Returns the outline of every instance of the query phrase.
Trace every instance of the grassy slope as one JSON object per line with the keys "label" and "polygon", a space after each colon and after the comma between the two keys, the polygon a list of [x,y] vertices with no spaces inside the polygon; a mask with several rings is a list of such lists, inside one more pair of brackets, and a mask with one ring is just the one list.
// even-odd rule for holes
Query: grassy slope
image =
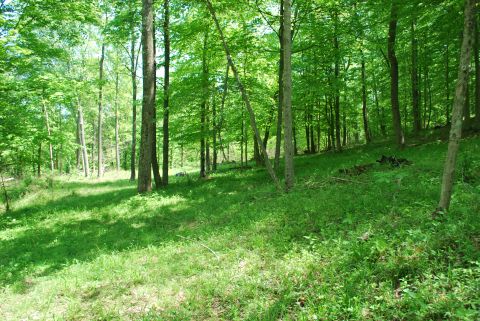
{"label": "grassy slope", "polygon": [[[376,166],[367,173],[355,177],[341,176],[337,169],[373,161],[381,155],[396,152],[380,146],[350,150],[339,155],[329,154],[301,157],[296,160],[298,185],[290,195],[277,195],[263,170],[233,171],[215,174],[208,182],[176,177],[170,189],[142,197],[135,195],[134,185],[126,180],[84,181],[55,181],[52,188],[39,187],[16,203],[13,213],[0,218],[0,319],[115,320],[382,320],[472,320],[480,318],[480,180],[457,184],[450,215],[433,221],[430,215],[436,204],[445,145],[433,143],[395,153],[411,159],[415,165],[398,169]],[[480,166],[480,140],[476,138],[463,142],[461,159],[469,158],[470,167]]]}

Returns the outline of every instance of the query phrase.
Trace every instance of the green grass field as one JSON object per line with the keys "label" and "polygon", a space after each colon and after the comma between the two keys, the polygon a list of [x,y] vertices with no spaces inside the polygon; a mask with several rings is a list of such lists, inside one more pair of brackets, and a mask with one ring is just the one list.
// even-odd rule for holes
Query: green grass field
{"label": "green grass field", "polygon": [[[137,196],[135,183],[112,176],[100,181],[64,177],[52,180],[38,180],[22,185],[24,195],[16,200],[10,213],[0,215],[0,320],[480,320],[480,137],[462,141],[456,186],[450,214],[431,218],[437,203],[446,144],[434,142],[400,151],[381,145],[352,149],[339,154],[330,153],[296,158],[297,185],[291,194],[278,194],[263,169],[239,170],[222,169],[207,180],[198,180],[196,175],[173,178],[170,188],[144,196]],[[374,162],[383,154],[407,157],[414,165],[396,168],[377,164],[358,176],[339,174],[338,169]]]}

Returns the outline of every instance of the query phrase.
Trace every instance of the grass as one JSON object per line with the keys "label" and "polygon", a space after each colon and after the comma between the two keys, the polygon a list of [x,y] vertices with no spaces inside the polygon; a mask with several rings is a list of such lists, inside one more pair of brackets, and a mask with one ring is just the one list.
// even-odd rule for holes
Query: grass
{"label": "grass", "polygon": [[[472,320],[480,318],[480,256],[480,138],[469,138],[462,143],[458,177],[450,214],[431,219],[436,205],[446,144],[438,142],[413,147],[401,152],[379,145],[353,149],[341,153],[304,156],[296,158],[297,186],[290,194],[277,194],[263,169],[223,170],[206,180],[174,176],[170,188],[144,196],[136,196],[135,185],[124,179],[110,177],[99,181],[63,178],[48,182],[34,181],[23,196],[14,202],[12,212],[0,216],[0,319],[7,320]],[[413,165],[397,168],[377,165],[358,176],[340,175],[338,169],[376,161],[382,154],[396,154],[413,161]]]}

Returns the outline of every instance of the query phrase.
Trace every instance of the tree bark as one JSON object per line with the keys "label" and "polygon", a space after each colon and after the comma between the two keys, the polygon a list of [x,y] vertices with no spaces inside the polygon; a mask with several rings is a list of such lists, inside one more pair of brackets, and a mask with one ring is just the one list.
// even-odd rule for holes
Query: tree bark
{"label": "tree bark", "polygon": [[389,25],[388,44],[388,56],[390,64],[391,88],[391,105],[393,122],[395,134],[396,142],[399,147],[403,148],[405,144],[403,131],[401,123],[401,119],[399,101],[399,73],[398,62],[395,51],[398,17],[398,0],[392,0],[391,9],[391,13]]}
{"label": "tree bark", "polygon": [[[365,60],[362,56],[361,70],[362,86],[362,112],[363,118],[364,132],[367,145],[371,142],[371,136],[369,128],[368,114],[367,103],[366,79],[366,73]],[[363,57],[363,52],[362,55]]]}
{"label": "tree bark", "polygon": [[478,8],[476,8],[475,13],[475,22],[474,26],[475,30],[474,51],[475,73],[475,115],[476,113],[475,119],[477,126],[480,127],[480,51],[480,35],[478,23],[477,19],[478,13]]}
{"label": "tree bark", "polygon": [[49,151],[50,169],[52,174],[54,171],[54,164],[53,151],[53,147],[51,141],[51,131],[50,127],[48,111],[45,104],[44,97],[42,100],[42,107],[44,115],[48,138],[49,144]]}
{"label": "tree bark", "polygon": [[449,44],[447,43],[446,47],[445,68],[445,82],[446,94],[446,124],[447,126],[450,122],[450,84],[449,59],[450,59],[449,54]]}
{"label": "tree bark", "polygon": [[334,35],[334,39],[335,61],[335,131],[336,147],[337,151],[342,151],[341,138],[340,112],[340,90],[339,86],[340,76],[339,78],[340,72],[340,55],[339,51],[338,28],[338,15],[339,14],[335,13],[334,20],[334,30],[335,28]]}
{"label": "tree bark", "polygon": [[253,130],[255,134],[255,137],[260,144],[262,153],[264,157],[267,170],[275,184],[278,189],[282,189],[281,188],[279,181],[274,171],[265,148],[261,142],[261,138],[256,123],[255,115],[250,103],[250,100],[247,92],[241,80],[237,69],[235,65],[231,56],[230,51],[221,28],[210,0],[205,0],[209,11],[216,26],[218,32],[220,36],[228,61],[233,72],[238,86],[247,109],[250,117],[250,123]]}
{"label": "tree bark", "polygon": [[105,44],[102,44],[100,61],[99,64],[99,90],[98,113],[97,138],[97,144],[98,166],[97,177],[99,178],[103,176],[104,169],[103,162],[103,132],[102,134],[103,128],[103,74],[105,54]]}
{"label": "tree bark", "polygon": [[208,31],[205,31],[203,48],[202,65],[202,100],[200,114],[201,137],[200,140],[200,177],[203,178],[207,176],[206,163],[206,141],[205,137],[206,133],[206,114],[208,95],[208,81],[209,83],[208,74],[207,48],[208,42]]}
{"label": "tree bark", "polygon": [[143,193],[151,190],[152,186],[151,170],[152,162],[152,138],[153,112],[155,108],[155,67],[154,44],[154,19],[153,0],[142,0],[142,41],[143,47],[142,51],[143,63],[143,90],[142,113],[142,121],[139,165],[138,182],[138,192]]}
{"label": "tree bark", "polygon": [[[156,56],[156,49],[155,26],[155,13],[154,11],[153,24],[153,54],[154,76],[154,104],[152,108],[151,141],[152,145],[151,149],[152,157],[151,155],[152,170],[155,184],[155,188],[158,189],[162,186],[162,179],[160,174],[160,170],[157,153],[157,115],[156,96],[157,90],[156,77],[156,73],[157,67],[155,58]],[[167,160],[167,167],[168,165],[168,158]]]}
{"label": "tree bark", "polygon": [[119,120],[118,103],[119,83],[119,75],[117,71],[116,75],[115,94],[115,145],[116,165],[116,170],[119,171],[120,169],[120,156],[119,135]]}
{"label": "tree bark", "polygon": [[213,153],[212,166],[212,170],[215,171],[217,170],[217,161],[218,156],[217,141],[217,108],[216,104],[215,95],[214,94],[212,105],[212,141]]}
{"label": "tree bark", "polygon": [[294,170],[294,161],[293,128],[292,105],[292,69],[291,58],[292,54],[291,15],[291,0],[284,0],[283,37],[284,50],[283,51],[284,60],[283,83],[283,87],[284,91],[283,96],[284,138],[285,171],[285,189],[287,193],[293,188],[295,179]]}
{"label": "tree bark", "polygon": [[85,128],[84,123],[83,110],[81,104],[80,99],[77,95],[78,109],[78,113],[79,133],[79,137],[81,149],[82,161],[84,174],[85,178],[90,176],[90,170],[89,165],[88,154],[85,137]]}
{"label": "tree bark", "polygon": [[132,131],[131,144],[130,177],[130,181],[134,181],[136,178],[136,156],[137,116],[137,77],[138,55],[136,55],[135,50],[136,40],[134,27],[132,24],[131,31],[130,59],[130,65],[132,88]]}
{"label": "tree bark", "polygon": [[164,53],[165,57],[164,66],[164,81],[163,122],[163,149],[162,170],[163,180],[162,182],[164,186],[167,186],[169,181],[169,142],[169,102],[170,80],[170,15],[169,0],[164,0],[164,23],[163,27],[164,35]]}
{"label": "tree bark", "polygon": [[464,104],[466,96],[466,88],[469,78],[471,53],[474,40],[475,6],[476,0],[465,0],[465,9],[464,28],[459,68],[453,107],[452,124],[450,131],[450,136],[448,150],[443,174],[440,200],[438,206],[438,210],[440,211],[449,209],[453,187],[456,161],[462,132],[462,123]]}

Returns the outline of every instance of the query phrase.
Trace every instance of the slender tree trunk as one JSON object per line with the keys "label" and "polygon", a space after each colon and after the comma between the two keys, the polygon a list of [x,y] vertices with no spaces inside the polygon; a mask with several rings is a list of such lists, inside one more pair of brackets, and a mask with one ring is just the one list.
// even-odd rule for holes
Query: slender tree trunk
{"label": "slender tree trunk", "polygon": [[119,75],[117,71],[116,75],[115,96],[115,143],[116,163],[116,170],[119,171],[120,169],[120,157],[119,136],[119,120],[118,103],[119,83]]}
{"label": "slender tree trunk", "polygon": [[80,99],[77,95],[78,109],[78,113],[79,133],[79,137],[81,149],[83,168],[84,173],[85,177],[89,177],[90,175],[90,170],[89,165],[88,154],[85,137],[85,128],[84,123],[83,110],[81,104]]}
{"label": "slender tree trunk", "polygon": [[223,158],[224,160],[228,159],[225,154],[225,150],[222,137],[222,131],[224,120],[224,113],[225,103],[228,91],[229,69],[229,64],[227,60],[226,70],[224,80],[223,88],[221,105],[220,114],[220,120],[218,126],[217,133],[218,131],[219,144],[222,152]]}
{"label": "slender tree trunk", "polygon": [[[361,68],[362,88],[362,107],[363,121],[365,137],[367,144],[371,142],[371,136],[369,128],[368,114],[367,103],[366,79],[366,77],[365,59],[363,58],[362,59]],[[363,56],[363,52],[362,55]]]}
{"label": "slender tree trunk", "polygon": [[5,212],[7,212],[7,214],[10,210],[9,198],[6,187],[4,180],[3,174],[2,174],[0,170],[0,175],[2,186],[2,188],[4,196],[5,208]]}
{"label": "slender tree trunk", "polygon": [[325,108],[324,106],[325,119],[327,123],[327,137],[326,135],[327,144],[326,148],[327,150],[331,150],[332,148],[332,144],[330,132],[331,132],[330,124],[331,124],[330,120],[329,105],[329,101],[327,95],[325,95]]}
{"label": "slender tree trunk", "polygon": [[338,28],[338,15],[336,12],[334,18],[335,30],[334,39],[335,61],[335,131],[336,147],[337,151],[342,151],[341,138],[340,112],[340,90],[339,86],[340,76],[339,78],[340,72],[340,55],[339,51]]}
{"label": "slender tree trunk", "polygon": [[281,149],[282,141],[283,119],[283,107],[284,87],[283,83],[284,63],[284,44],[283,40],[284,34],[284,0],[280,0],[280,25],[279,32],[280,52],[278,72],[278,92],[279,90],[278,99],[277,124],[276,135],[276,143],[274,165],[275,170],[278,170],[279,166]]}
{"label": "slender tree trunk", "polygon": [[169,175],[169,166],[168,162],[169,156],[169,112],[170,68],[170,11],[169,4],[170,0],[164,0],[164,23],[163,27],[164,35],[164,54],[165,58],[164,65],[164,100],[163,105],[164,109],[163,116],[163,164],[162,162],[163,185],[166,186],[168,185]]}
{"label": "slender tree trunk", "polygon": [[[151,151],[152,155],[151,156],[152,170],[155,184],[155,188],[158,189],[162,186],[162,180],[161,178],[159,165],[157,153],[157,140],[156,121],[157,123],[156,116],[156,105],[153,111],[153,120],[151,126],[151,140],[152,144]],[[155,90],[155,98],[156,96],[156,88]],[[167,162],[168,164],[168,159]]]}
{"label": "slender tree trunk", "polygon": [[465,7],[464,30],[461,51],[460,62],[453,109],[452,120],[452,125],[450,131],[450,137],[442,181],[441,195],[438,207],[439,210],[448,210],[450,204],[453,187],[456,161],[462,132],[462,118],[464,102],[466,97],[466,86],[469,79],[471,53],[474,40],[475,6],[477,0],[465,0]]}
{"label": "slender tree trunk", "polygon": [[95,120],[92,120],[92,147],[91,149],[92,171],[90,172],[94,173],[96,170],[95,157],[95,153],[97,133]]}
{"label": "slender tree trunk", "polygon": [[[162,186],[162,179],[160,173],[160,169],[158,160],[157,149],[157,115],[156,96],[157,90],[156,77],[156,73],[157,67],[155,58],[156,56],[156,49],[155,26],[155,10],[153,14],[154,15],[153,20],[153,46],[154,82],[154,103],[152,113],[153,115],[151,127],[151,141],[152,145],[151,149],[152,157],[151,155],[152,170],[155,184],[155,188],[158,189]],[[167,163],[168,165],[168,158]]]}
{"label": "slender tree trunk", "polygon": [[284,129],[284,143],[285,165],[285,189],[287,193],[293,188],[295,179],[294,172],[294,162],[293,158],[294,154],[293,135],[292,99],[292,66],[291,62],[292,48],[292,44],[291,9],[291,0],[284,0],[283,35],[283,45],[284,48],[283,53],[284,59],[283,82],[284,93],[283,94],[283,107]]}
{"label": "slender tree trunk", "polygon": [[141,137],[138,182],[138,192],[143,193],[151,190],[152,146],[153,137],[152,136],[153,112],[155,109],[155,77],[154,34],[154,17],[153,0],[142,0],[142,41],[143,47],[142,51],[143,61],[143,89],[142,118]]}
{"label": "slender tree trunk", "polygon": [[42,104],[45,121],[47,132],[49,144],[49,149],[50,169],[52,174],[54,171],[54,166],[53,147],[51,141],[51,131],[50,127],[48,111],[46,107],[45,102],[46,101],[42,100]]}
{"label": "slender tree trunk", "polygon": [[263,145],[267,148],[269,137],[270,139],[270,130],[273,123],[276,109],[275,107],[277,106],[273,105],[272,107],[265,131],[264,137],[263,140]]}
{"label": "slender tree trunk", "polygon": [[80,168],[81,147],[80,139],[80,135],[79,130],[80,132],[79,125],[80,127],[79,122],[78,112],[77,114],[77,118],[76,135],[76,141],[77,145],[76,154],[76,169],[79,170]]}
{"label": "slender tree trunk", "polygon": [[212,170],[215,171],[217,170],[217,160],[218,156],[217,143],[217,111],[215,95],[213,96],[212,109],[212,141],[213,153]]}
{"label": "slender tree trunk", "polygon": [[207,103],[205,125],[205,136],[206,163],[206,169],[207,177],[211,172],[211,163],[210,142],[210,135],[209,137],[210,129],[210,105],[211,104]]}
{"label": "slender tree trunk", "polygon": [[470,119],[470,86],[471,88],[469,81],[467,81],[466,88],[466,95],[464,103],[464,110],[463,114],[464,116],[464,120],[468,122]]}
{"label": "slender tree trunk", "polygon": [[386,127],[384,117],[384,112],[383,107],[380,107],[378,95],[377,80],[374,72],[373,75],[373,86],[374,96],[376,107],[379,124],[381,136],[386,137],[387,133],[386,132]]}
{"label": "slender tree trunk", "polygon": [[398,62],[395,51],[397,31],[398,13],[398,0],[392,0],[390,21],[389,25],[388,46],[388,56],[390,64],[391,86],[391,104],[394,128],[397,145],[401,148],[403,148],[405,144],[404,136],[402,128],[400,111],[399,100],[399,77]]}
{"label": "slender tree trunk", "polygon": [[413,128],[414,134],[418,134],[421,130],[420,98],[419,86],[418,73],[418,43],[415,32],[416,32],[416,23],[415,19],[412,19],[411,26],[411,39],[412,61],[411,79],[412,85],[412,100],[413,122]]}
{"label": "slender tree trunk", "polygon": [[449,58],[450,60],[449,53],[449,45],[447,42],[446,47],[446,52],[445,63],[446,61],[445,68],[445,74],[446,102],[446,107],[445,105],[446,113],[446,124],[447,126],[450,122],[450,79],[449,74],[450,76],[449,67]]}
{"label": "slender tree trunk", "polygon": [[98,113],[97,138],[98,167],[97,176],[99,178],[103,176],[104,167],[103,164],[103,132],[102,134],[103,128],[103,74],[105,54],[105,44],[102,44],[100,61],[99,64],[99,90]]}
{"label": "slender tree trunk", "polygon": [[136,75],[137,71],[138,55],[136,57],[135,48],[136,39],[135,34],[134,27],[132,26],[131,38],[130,57],[131,74],[132,90],[132,126],[131,149],[130,172],[130,181],[134,181],[136,177],[136,156],[137,116],[137,80]]}
{"label": "slender tree trunk", "polygon": [[271,164],[266,150],[261,142],[261,138],[256,123],[254,112],[251,106],[249,97],[247,92],[241,81],[238,71],[232,59],[229,48],[226,42],[224,35],[217,18],[213,7],[210,0],[205,0],[209,11],[216,26],[218,32],[220,36],[228,61],[236,79],[237,84],[240,90],[243,99],[250,116],[250,123],[254,132],[255,132],[255,137],[260,144],[262,153],[264,157],[267,170],[275,184],[278,189],[281,189],[280,184]]}
{"label": "slender tree trunk", "polygon": [[209,81],[208,68],[207,54],[208,42],[208,31],[205,31],[203,47],[202,66],[202,99],[200,115],[201,136],[200,145],[200,177],[204,178],[207,176],[206,163],[206,114],[208,95],[208,86]]}
{"label": "slender tree trunk", "polygon": [[475,72],[475,113],[476,115],[475,120],[477,125],[480,129],[480,51],[480,35],[478,23],[477,19],[478,13],[478,8],[476,8],[475,17],[475,26],[474,24],[475,32],[474,52]]}
{"label": "slender tree trunk", "polygon": [[40,177],[41,175],[41,160],[42,148],[42,144],[43,143],[39,142],[37,154],[37,176]]}

